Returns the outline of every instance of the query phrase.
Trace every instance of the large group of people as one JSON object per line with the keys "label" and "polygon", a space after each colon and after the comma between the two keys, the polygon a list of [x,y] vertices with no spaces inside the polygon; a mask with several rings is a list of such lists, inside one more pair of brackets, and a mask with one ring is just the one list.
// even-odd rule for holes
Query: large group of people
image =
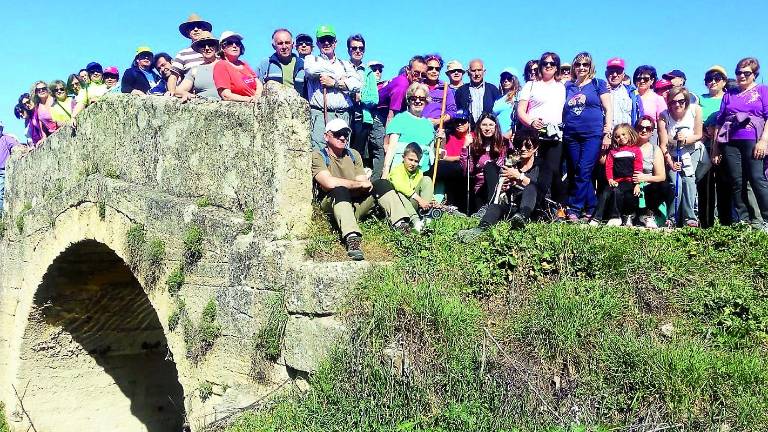
{"label": "large group of people", "polygon": [[522,75],[514,66],[503,69],[496,84],[487,81],[485,63],[472,58],[465,67],[459,60],[446,61],[437,53],[415,55],[389,79],[384,79],[384,63],[374,60],[365,62],[366,40],[360,33],[346,37],[346,55],[337,54],[337,33],[332,25],[320,25],[313,36],[279,28],[272,33],[273,53],[252,67],[245,59],[244,36],[230,30],[214,37],[212,24],[193,14],[178,27],[190,45],[173,56],[142,46],[137,48],[129,70],[92,62],[63,80],[37,81],[18,100],[14,113],[25,122],[27,134],[23,144],[7,134],[0,137],[0,188],[3,181],[5,163],[12,147],[39,148],[60,126],[77,124],[78,115],[90,104],[109,93],[217,101],[258,102],[267,81],[275,81],[308,100],[313,174],[319,204],[339,229],[350,258],[363,259],[358,220],[375,209],[382,210],[395,229],[423,231],[430,221],[446,211],[478,217],[479,227],[458,233],[467,242],[501,219],[520,227],[532,219],[557,220],[595,225],[660,227],[705,227],[740,223],[768,231],[768,128],[768,87],[755,82],[761,71],[758,60],[748,56],[737,63],[731,75],[723,66],[712,65],[702,77],[709,94],[695,95],[686,85],[687,75],[678,69],[660,75],[652,65],[640,65],[630,75],[623,58],[612,58],[602,67],[586,52],[578,53],[566,64],[555,51],[524,63]]}

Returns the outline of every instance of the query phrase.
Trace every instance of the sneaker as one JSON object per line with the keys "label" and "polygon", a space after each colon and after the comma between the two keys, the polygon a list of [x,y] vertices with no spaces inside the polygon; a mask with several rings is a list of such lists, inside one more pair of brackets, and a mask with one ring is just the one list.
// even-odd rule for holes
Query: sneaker
{"label": "sneaker", "polygon": [[634,217],[631,215],[627,215],[625,219],[624,225],[628,227],[630,227],[634,226]]}
{"label": "sneaker", "polygon": [[485,230],[477,226],[476,228],[461,230],[457,232],[457,239],[463,243],[469,243],[474,242],[477,238],[481,236]]}
{"label": "sneaker", "polygon": [[518,213],[515,213],[510,219],[510,226],[514,229],[520,229],[524,227],[527,221],[525,217],[524,217]]}
{"label": "sneaker", "polygon": [[405,235],[409,234],[411,229],[409,221],[405,219],[398,222],[394,225],[394,229]]}
{"label": "sneaker", "polygon": [[606,226],[613,227],[617,227],[622,225],[622,220],[619,218],[612,218],[607,221]]}
{"label": "sneaker", "polygon": [[654,229],[658,228],[656,221],[654,216],[649,215],[644,217],[643,218],[643,223],[646,228],[650,228]]}
{"label": "sneaker", "polygon": [[362,237],[353,233],[352,235],[347,236],[346,241],[346,245],[347,253],[349,257],[356,261],[364,260],[364,256],[361,247]]}
{"label": "sneaker", "polygon": [[686,222],[686,226],[695,228],[699,227],[699,223],[697,220],[693,219],[688,219]]}
{"label": "sneaker", "polygon": [[484,205],[480,208],[473,214],[470,216],[474,218],[482,219],[485,214],[487,210],[488,204]]}
{"label": "sneaker", "polygon": [[579,216],[577,214],[568,212],[566,216],[566,220],[567,222],[576,223],[580,222]]}
{"label": "sneaker", "polygon": [[589,227],[590,226],[599,226],[600,224],[598,220],[594,219],[593,219],[588,222]]}
{"label": "sneaker", "polygon": [[673,229],[676,228],[676,225],[673,220],[667,219],[665,222],[665,228],[669,229]]}
{"label": "sneaker", "polygon": [[417,232],[422,232],[427,221],[428,222],[432,220],[428,218],[425,218],[425,220],[419,220],[413,221],[413,229]]}

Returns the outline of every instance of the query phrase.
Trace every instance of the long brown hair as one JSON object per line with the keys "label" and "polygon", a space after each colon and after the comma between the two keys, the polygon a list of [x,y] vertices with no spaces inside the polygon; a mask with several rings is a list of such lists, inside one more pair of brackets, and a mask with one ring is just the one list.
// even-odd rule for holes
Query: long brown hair
{"label": "long brown hair", "polygon": [[[471,152],[473,155],[478,157],[485,153],[486,146],[490,149],[489,153],[492,159],[497,159],[505,154],[506,146],[501,132],[499,123],[496,117],[492,114],[488,113],[483,113],[477,121],[474,133],[475,138],[471,145]],[[495,124],[495,130],[493,136],[489,138],[486,138],[482,135],[480,125],[484,119],[491,119]]]}

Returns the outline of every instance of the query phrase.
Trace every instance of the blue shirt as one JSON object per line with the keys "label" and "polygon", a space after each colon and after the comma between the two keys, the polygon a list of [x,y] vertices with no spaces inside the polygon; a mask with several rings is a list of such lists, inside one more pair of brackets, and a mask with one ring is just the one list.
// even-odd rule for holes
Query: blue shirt
{"label": "blue shirt", "polygon": [[600,99],[600,95],[608,93],[609,89],[605,81],[600,79],[592,79],[580,87],[572,82],[566,83],[566,101],[563,113],[564,133],[578,133],[588,135],[601,135],[604,124],[604,117],[602,104]]}

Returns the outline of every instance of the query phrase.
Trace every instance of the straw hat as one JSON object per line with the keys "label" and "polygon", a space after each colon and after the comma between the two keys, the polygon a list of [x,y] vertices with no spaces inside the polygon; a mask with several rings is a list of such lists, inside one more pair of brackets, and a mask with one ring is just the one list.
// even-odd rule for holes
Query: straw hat
{"label": "straw hat", "polygon": [[188,18],[186,22],[182,23],[179,27],[179,31],[184,37],[189,38],[189,33],[194,26],[197,26],[203,30],[210,32],[212,31],[212,25],[208,22],[204,20],[197,14],[193,13]]}

